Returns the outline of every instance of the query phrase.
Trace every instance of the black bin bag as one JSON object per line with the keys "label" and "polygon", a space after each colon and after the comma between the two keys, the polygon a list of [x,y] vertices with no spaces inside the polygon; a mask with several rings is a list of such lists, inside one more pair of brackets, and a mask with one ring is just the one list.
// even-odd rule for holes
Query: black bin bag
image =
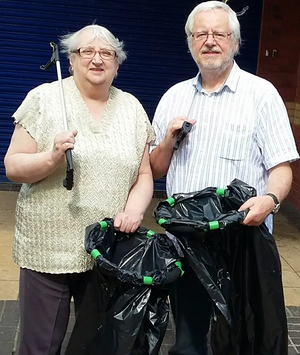
{"label": "black bin bag", "polygon": [[92,279],[88,286],[73,329],[66,353],[68,355],[157,355],[167,328],[169,313],[168,293],[166,285],[176,280],[182,273],[180,258],[172,242],[162,234],[156,234],[151,230],[141,227],[134,233],[128,234],[115,231],[112,219],[105,219],[86,228],[86,249],[94,258],[96,262],[92,274]]}
{"label": "black bin bag", "polygon": [[246,217],[246,212],[238,212],[239,207],[248,199],[256,195],[256,189],[235,178],[226,189],[221,189],[210,187],[194,193],[179,193],[166,200],[159,203],[154,212],[154,216],[157,222],[175,237],[187,261],[210,296],[213,304],[213,313],[211,327],[211,347],[214,355],[287,355],[288,338],[282,281],[281,266],[278,251],[273,237],[263,223],[260,227],[245,226],[239,223]]}

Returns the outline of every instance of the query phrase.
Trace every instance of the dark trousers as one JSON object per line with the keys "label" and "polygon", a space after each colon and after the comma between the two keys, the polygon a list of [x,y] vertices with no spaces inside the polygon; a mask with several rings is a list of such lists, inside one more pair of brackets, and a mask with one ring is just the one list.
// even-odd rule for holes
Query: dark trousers
{"label": "dark trousers", "polygon": [[176,327],[176,343],[169,351],[170,355],[208,355],[207,338],[207,334],[209,330],[212,302],[206,291],[200,283],[195,274],[189,266],[185,265],[184,269],[185,271],[184,275],[175,282],[170,285],[170,298],[172,311]]}
{"label": "dark trousers", "polygon": [[70,303],[72,296],[74,300],[75,314],[77,314],[90,276],[90,271],[84,273],[64,274],[51,274],[36,272],[31,270],[20,268],[20,289],[19,293],[20,313],[20,330],[19,355],[60,355],[62,345],[67,329],[70,312]]}

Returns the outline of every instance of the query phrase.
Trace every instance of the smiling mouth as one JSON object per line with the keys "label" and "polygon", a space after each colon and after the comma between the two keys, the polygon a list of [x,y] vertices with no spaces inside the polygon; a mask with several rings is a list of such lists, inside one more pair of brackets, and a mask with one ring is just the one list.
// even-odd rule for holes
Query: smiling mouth
{"label": "smiling mouth", "polygon": [[220,52],[210,51],[204,51],[206,52],[202,52],[202,54],[220,54]]}

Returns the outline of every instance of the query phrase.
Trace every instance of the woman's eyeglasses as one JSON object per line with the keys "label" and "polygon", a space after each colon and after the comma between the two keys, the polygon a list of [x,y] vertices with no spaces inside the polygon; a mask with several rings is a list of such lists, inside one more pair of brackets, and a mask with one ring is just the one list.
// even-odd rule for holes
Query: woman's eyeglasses
{"label": "woman's eyeglasses", "polygon": [[78,53],[80,57],[84,58],[85,59],[93,59],[97,52],[100,56],[103,60],[112,60],[116,58],[117,56],[115,51],[110,49],[105,49],[95,50],[95,48],[93,47],[82,47],[76,50],[70,52],[73,53]]}

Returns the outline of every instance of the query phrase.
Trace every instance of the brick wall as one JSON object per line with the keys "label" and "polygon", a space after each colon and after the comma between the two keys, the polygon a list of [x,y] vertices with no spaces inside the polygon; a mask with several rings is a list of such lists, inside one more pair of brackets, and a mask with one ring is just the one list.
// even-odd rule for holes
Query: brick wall
{"label": "brick wall", "polygon": [[[300,33],[299,29],[300,13],[299,0],[264,0],[264,5],[262,19],[261,37],[259,53],[257,74],[272,82],[278,90],[286,104],[298,151],[300,153]],[[300,160],[291,164],[294,176],[293,185],[288,198],[300,211]]]}
{"label": "brick wall", "polygon": [[[298,66],[297,81],[296,97],[295,101],[298,103],[300,103],[300,54],[299,56]],[[299,15],[300,17],[300,14]]]}
{"label": "brick wall", "polygon": [[[299,160],[291,164],[293,172],[293,180],[291,192],[288,197],[288,200],[292,202],[297,208],[299,211],[300,209],[300,164]],[[299,153],[300,151],[300,125],[294,125],[292,126],[298,151]],[[300,121],[300,108],[300,104],[296,104],[299,106],[298,110],[299,118]]]}
{"label": "brick wall", "polygon": [[[299,81],[298,75],[300,44],[299,19],[300,19],[299,0],[290,0],[286,1],[278,0],[264,0],[264,5],[262,19],[262,25],[258,63],[258,75],[270,80],[277,88],[285,101],[294,103],[295,99],[297,85]],[[277,56],[273,57],[273,51],[277,51]],[[269,56],[265,55],[268,50]]]}

